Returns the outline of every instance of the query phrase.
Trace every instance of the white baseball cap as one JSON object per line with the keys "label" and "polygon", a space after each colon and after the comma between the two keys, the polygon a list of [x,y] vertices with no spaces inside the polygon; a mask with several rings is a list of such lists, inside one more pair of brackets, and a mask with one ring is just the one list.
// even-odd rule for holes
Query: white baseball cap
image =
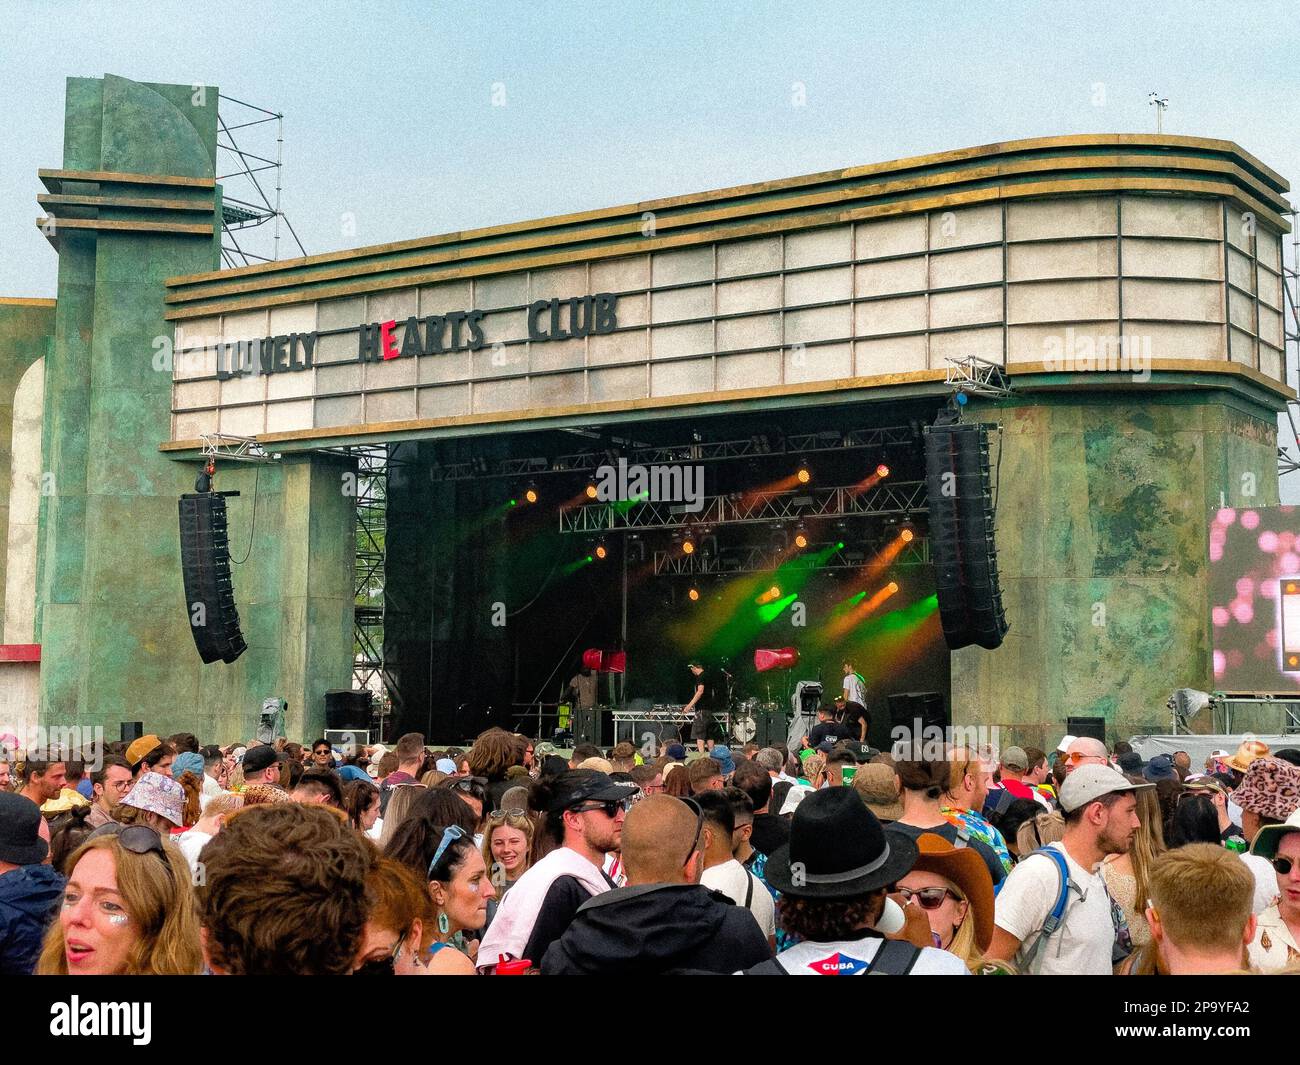
{"label": "white baseball cap", "polygon": [[1108,765],[1087,764],[1074,769],[1065,779],[1059,790],[1058,799],[1063,810],[1069,813],[1109,794],[1155,787],[1150,783],[1136,784]]}
{"label": "white baseball cap", "polygon": [[1057,751],[1062,753],[1066,752],[1071,744],[1075,741],[1077,737],[1066,734],[1058,744]]}

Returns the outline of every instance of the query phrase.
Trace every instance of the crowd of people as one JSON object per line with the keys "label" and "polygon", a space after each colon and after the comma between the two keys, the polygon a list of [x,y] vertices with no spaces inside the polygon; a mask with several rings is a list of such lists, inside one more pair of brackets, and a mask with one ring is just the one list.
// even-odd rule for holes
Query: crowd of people
{"label": "crowd of people", "polygon": [[1129,745],[1066,736],[1056,751],[900,744],[886,754],[836,730],[829,708],[801,749],[714,746],[707,753],[580,745],[571,752],[493,727],[465,748],[433,749],[415,732],[388,746],[339,749],[327,742],[202,746],[194,735],[156,736],[43,760],[0,750],[0,974],[716,974],[805,975],[1269,973],[1300,970],[1300,752],[1247,740],[1195,767],[1184,751],[1143,760]]}

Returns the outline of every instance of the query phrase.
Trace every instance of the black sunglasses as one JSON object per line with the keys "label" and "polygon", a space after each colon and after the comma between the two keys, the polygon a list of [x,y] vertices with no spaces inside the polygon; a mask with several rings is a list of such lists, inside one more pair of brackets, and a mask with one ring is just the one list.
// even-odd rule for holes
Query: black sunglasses
{"label": "black sunglasses", "polygon": [[409,930],[399,937],[391,952],[384,957],[367,961],[353,971],[352,976],[388,976],[395,975],[395,965],[402,946],[409,934]]}
{"label": "black sunglasses", "polygon": [[1273,867],[1279,875],[1286,876],[1290,874],[1295,864],[1295,859],[1284,856],[1276,856],[1270,860]]}
{"label": "black sunglasses", "polygon": [[951,897],[955,901],[964,901],[961,896],[947,888],[935,886],[919,889],[899,888],[900,893],[908,900],[915,899],[924,910],[934,910],[939,908],[947,898]]}
{"label": "black sunglasses", "polygon": [[602,802],[590,802],[571,808],[573,812],[578,813],[599,811],[604,813],[608,818],[612,819],[616,817],[620,810],[627,811],[630,806],[630,800],[625,799]]}
{"label": "black sunglasses", "polygon": [[451,785],[452,789],[460,791],[481,799],[486,796],[487,779],[482,777],[463,777],[455,780]]}

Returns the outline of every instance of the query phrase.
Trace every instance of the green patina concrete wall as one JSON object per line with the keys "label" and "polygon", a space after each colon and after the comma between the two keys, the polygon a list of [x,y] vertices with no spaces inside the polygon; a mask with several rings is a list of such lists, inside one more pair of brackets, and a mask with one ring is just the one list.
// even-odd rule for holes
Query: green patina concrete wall
{"label": "green patina concrete wall", "polygon": [[[12,468],[12,439],[10,431],[13,419],[13,397],[25,370],[49,351],[54,329],[55,307],[52,301],[18,299],[10,301],[0,298],[0,428],[0,544],[7,545]],[[7,551],[0,547],[0,619],[4,616],[5,584],[7,569]]]}
{"label": "green patina concrete wall", "polygon": [[1212,688],[1208,580],[1208,529],[1211,516],[1224,500],[1229,506],[1278,503],[1275,413],[1236,394],[1222,391],[1145,396],[1127,393],[1049,395],[976,412],[976,417],[1004,425],[997,514],[997,541],[1003,598],[1011,629],[999,651],[965,648],[952,656],[954,722],[1001,726],[1019,741],[1050,749],[1063,733],[1068,715],[1103,716],[1115,738],[1170,728],[1166,700],[1175,687]]}
{"label": "green patina concrete wall", "polygon": [[[243,493],[230,503],[232,556],[249,560],[235,569],[234,582],[249,649],[234,665],[201,665],[189,631],[179,564],[177,497],[193,488],[195,467],[162,457],[157,446],[170,437],[170,369],[155,367],[156,340],[172,333],[164,314],[164,278],[217,268],[218,256],[213,234],[60,230],[59,286],[50,357],[47,361],[43,446],[55,493],[42,501],[37,623],[42,648],[41,721],[104,725],[111,735],[122,720],[142,720],[155,731],[193,730],[206,739],[225,740],[249,736],[262,698],[278,694],[289,700],[293,735],[316,733],[323,721],[322,691],[350,685],[354,503],[341,482],[350,460],[309,455],[268,468],[219,469],[217,487]],[[63,169],[211,178],[214,174],[218,92],[183,86],[146,85],[112,77],[68,80]]]}

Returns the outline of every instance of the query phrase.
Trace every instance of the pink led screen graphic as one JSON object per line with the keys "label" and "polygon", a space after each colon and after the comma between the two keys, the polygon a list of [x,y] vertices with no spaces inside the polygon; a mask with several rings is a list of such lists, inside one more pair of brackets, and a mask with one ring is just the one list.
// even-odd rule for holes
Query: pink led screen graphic
{"label": "pink led screen graphic", "polygon": [[1210,583],[1214,686],[1219,691],[1292,693],[1300,689],[1300,507],[1277,506],[1218,510],[1212,520],[1209,533]]}

